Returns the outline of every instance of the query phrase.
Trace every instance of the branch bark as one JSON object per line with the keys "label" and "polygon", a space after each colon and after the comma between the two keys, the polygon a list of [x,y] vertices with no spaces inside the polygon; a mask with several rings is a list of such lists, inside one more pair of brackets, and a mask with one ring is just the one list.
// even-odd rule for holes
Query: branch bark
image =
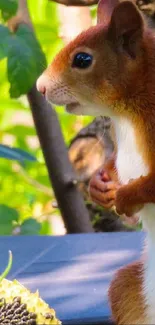
{"label": "branch bark", "polygon": [[[34,86],[27,95],[30,105],[34,122],[47,166],[49,177],[54,190],[59,207],[63,217],[66,228],[68,233],[94,232],[89,217],[89,213],[85,206],[84,201],[76,186],[77,181],[71,165],[69,161],[67,150],[63,138],[57,116],[55,111],[50,104],[46,102],[43,96],[37,92],[35,85]],[[27,5],[27,0],[19,0],[19,10],[17,16],[18,17],[17,21],[26,23],[33,28]]]}
{"label": "branch bark", "polygon": [[67,6],[91,6],[97,4],[99,0],[50,0],[48,1],[53,1],[60,4]]}

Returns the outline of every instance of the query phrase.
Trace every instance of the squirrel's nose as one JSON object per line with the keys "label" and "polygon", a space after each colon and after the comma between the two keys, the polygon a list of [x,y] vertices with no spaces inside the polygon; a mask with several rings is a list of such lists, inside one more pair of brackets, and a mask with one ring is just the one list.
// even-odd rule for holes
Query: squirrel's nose
{"label": "squirrel's nose", "polygon": [[45,96],[46,94],[46,77],[43,75],[41,75],[38,79],[36,83],[37,90],[43,95]]}

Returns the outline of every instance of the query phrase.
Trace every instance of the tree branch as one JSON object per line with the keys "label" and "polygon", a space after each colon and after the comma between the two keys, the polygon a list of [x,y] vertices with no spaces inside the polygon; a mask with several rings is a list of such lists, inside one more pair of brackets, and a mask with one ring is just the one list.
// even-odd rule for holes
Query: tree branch
{"label": "tree branch", "polygon": [[28,98],[32,112],[33,117],[47,166],[49,175],[56,197],[59,207],[63,216],[66,228],[69,233],[89,232],[93,231],[89,218],[89,215],[84,203],[83,199],[76,186],[76,177],[69,161],[67,150],[64,143],[59,124],[56,113],[51,107],[49,103],[44,100],[43,96],[38,93],[34,86],[33,89],[28,93]]}
{"label": "tree branch", "polygon": [[67,6],[89,6],[97,4],[99,0],[50,0],[48,1],[53,1],[60,4]]}
{"label": "tree branch", "polygon": [[[28,94],[28,99],[31,109],[35,125],[44,156],[47,167],[50,180],[53,187],[60,210],[68,233],[94,232],[89,218],[88,210],[87,210],[82,197],[76,186],[77,181],[68,157],[68,153],[64,142],[57,116],[55,110],[53,110],[51,106],[37,90],[35,84]],[[17,15],[18,19],[18,23],[22,22],[26,23],[33,28],[30,18],[27,5],[27,0],[19,0],[19,11]]]}

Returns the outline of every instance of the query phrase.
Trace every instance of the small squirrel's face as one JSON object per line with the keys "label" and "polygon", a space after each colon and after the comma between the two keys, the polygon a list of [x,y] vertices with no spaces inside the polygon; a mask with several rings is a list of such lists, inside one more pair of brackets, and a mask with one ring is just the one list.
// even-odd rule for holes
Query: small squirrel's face
{"label": "small squirrel's face", "polygon": [[[100,24],[85,31],[63,49],[59,53],[37,81],[37,87],[46,97],[48,101],[58,105],[66,105],[67,111],[74,114],[93,115],[112,115],[117,107],[116,102],[120,102],[127,87],[133,86],[133,82],[139,72],[138,65],[136,57],[141,38],[142,24],[142,19],[135,6],[131,3],[127,1],[127,6],[118,5],[116,12],[112,17],[109,25]],[[133,16],[129,22],[129,28],[126,17],[124,18],[127,9],[130,18],[130,12]],[[121,15],[125,26],[120,25]],[[126,33],[126,24],[128,28]],[[120,36],[118,33],[120,27]],[[134,22],[136,26],[133,26]]]}
{"label": "small squirrel's face", "polygon": [[38,80],[37,85],[38,89],[45,93],[47,100],[58,105],[65,105],[68,112],[80,114],[97,115],[101,115],[103,111],[102,107],[105,97],[105,102],[107,105],[107,99],[110,98],[110,91],[113,99],[117,96],[117,92],[110,86],[110,81],[118,75],[119,69],[118,71],[115,55],[111,49],[106,38],[106,31],[100,25],[89,29],[88,31],[84,32],[62,50],[56,57],[52,63]]}

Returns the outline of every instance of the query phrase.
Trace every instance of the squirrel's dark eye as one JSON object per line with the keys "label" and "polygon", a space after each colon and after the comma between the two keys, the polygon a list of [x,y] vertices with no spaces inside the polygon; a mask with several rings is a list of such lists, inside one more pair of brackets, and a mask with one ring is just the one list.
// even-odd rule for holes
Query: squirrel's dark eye
{"label": "squirrel's dark eye", "polygon": [[85,69],[89,67],[92,63],[93,58],[92,55],[82,52],[84,53],[80,53],[76,54],[73,60],[72,67],[78,68],[81,69]]}

